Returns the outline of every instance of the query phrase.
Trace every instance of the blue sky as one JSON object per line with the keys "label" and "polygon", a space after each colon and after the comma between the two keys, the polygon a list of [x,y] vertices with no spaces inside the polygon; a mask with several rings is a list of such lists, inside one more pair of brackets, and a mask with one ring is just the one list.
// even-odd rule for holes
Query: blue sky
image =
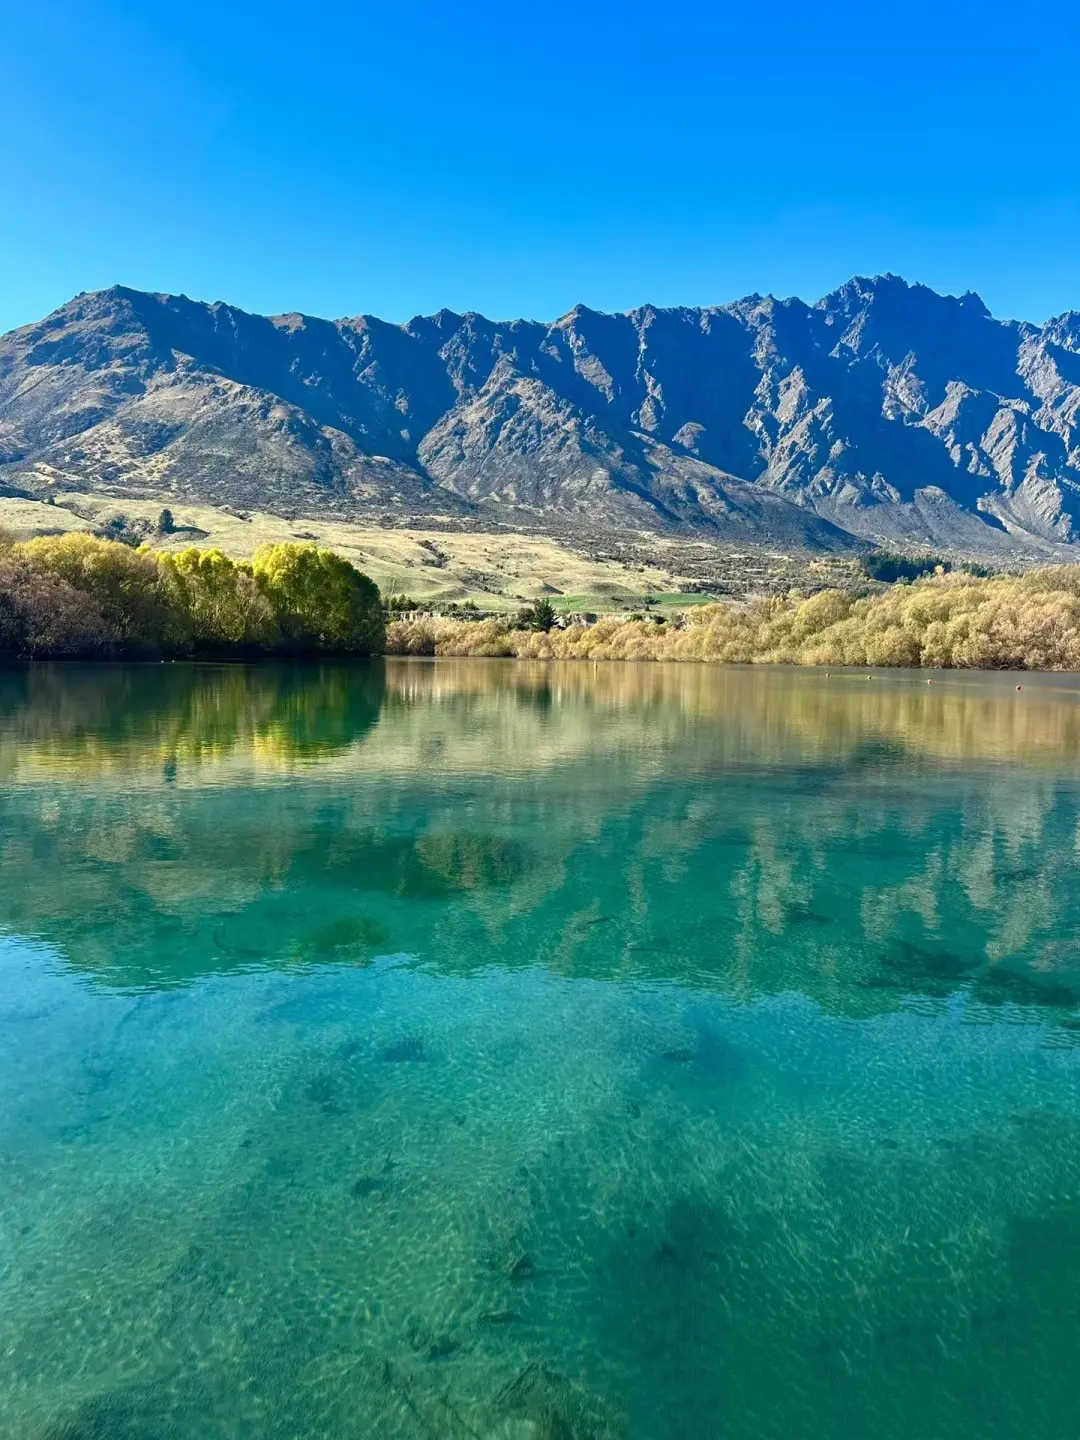
{"label": "blue sky", "polygon": [[1037,0],[1023,6],[912,0],[902,8],[834,0],[725,7],[680,0],[572,0],[366,4],[186,0],[171,6],[116,0],[12,1],[0,22],[0,330],[37,319],[76,292],[119,282],[272,312],[291,309],[332,316],[369,312],[399,320],[440,307],[551,319],[580,301],[599,308],[723,302],[754,290],[815,299],[853,274],[893,271],[952,292],[976,288],[997,315],[1036,319],[1080,305],[1080,7]]}

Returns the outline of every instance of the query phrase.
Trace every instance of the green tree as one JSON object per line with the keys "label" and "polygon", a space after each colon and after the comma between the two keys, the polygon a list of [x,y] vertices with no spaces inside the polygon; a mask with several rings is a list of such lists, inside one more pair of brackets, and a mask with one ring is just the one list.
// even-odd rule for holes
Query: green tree
{"label": "green tree", "polygon": [[166,508],[161,511],[158,518],[157,525],[157,529],[160,534],[165,535],[171,534],[176,530],[174,518],[170,509]]}
{"label": "green tree", "polygon": [[557,614],[550,600],[544,598],[521,610],[516,618],[515,626],[519,629],[540,632],[550,632],[556,623]]}
{"label": "green tree", "polygon": [[259,547],[252,559],[253,576],[273,607],[285,642],[297,650],[325,650],[366,655],[381,654],[385,647],[385,618],[377,586],[341,556],[313,544],[292,542]]}
{"label": "green tree", "polygon": [[951,568],[948,561],[936,555],[928,554],[912,557],[895,554],[887,551],[874,551],[862,558],[863,570],[869,578],[888,583],[893,583],[904,580],[913,581],[923,576],[933,574],[939,565],[947,571]]}
{"label": "green tree", "polygon": [[197,646],[214,647],[235,645],[271,648],[281,640],[281,634],[273,604],[254,576],[251,566],[236,562],[217,550],[202,550],[192,547],[178,553],[158,556],[161,573],[166,578],[173,603],[184,610],[188,618],[192,640]]}

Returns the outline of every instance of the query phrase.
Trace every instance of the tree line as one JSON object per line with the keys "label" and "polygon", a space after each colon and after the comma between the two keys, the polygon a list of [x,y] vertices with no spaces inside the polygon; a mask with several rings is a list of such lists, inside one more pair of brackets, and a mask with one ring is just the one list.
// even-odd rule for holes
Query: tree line
{"label": "tree line", "polygon": [[234,560],[215,549],[159,552],[84,534],[69,534],[0,545],[0,658],[71,658],[212,655],[462,655],[530,658],[667,660],[733,663],[1080,670],[1080,566],[1052,566],[1020,576],[982,576],[963,571],[936,572],[872,595],[855,596],[840,590],[753,599],[747,605],[707,604],[670,619],[603,617],[597,624],[558,626],[551,602],[543,601],[511,618],[405,620],[391,602],[385,608],[375,584],[338,554],[306,541],[261,546],[248,561]]}
{"label": "tree line", "polygon": [[717,604],[698,607],[672,619],[603,617],[592,626],[575,625],[547,630],[519,628],[503,620],[394,620],[387,631],[389,653],[518,657],[526,659],[661,660],[736,663],[1052,670],[1080,671],[1080,566],[1059,566],[1033,571],[1024,576],[982,577],[965,572],[933,573],[911,583],[898,582],[882,593],[859,597],[834,589],[754,599],[744,606]]}
{"label": "tree line", "polygon": [[0,545],[0,656],[24,658],[73,658],[253,654],[382,654],[385,644],[385,619],[377,586],[342,557],[308,542],[260,546],[249,562],[233,560],[217,550],[187,549],[177,553],[156,552],[84,534],[67,534]]}

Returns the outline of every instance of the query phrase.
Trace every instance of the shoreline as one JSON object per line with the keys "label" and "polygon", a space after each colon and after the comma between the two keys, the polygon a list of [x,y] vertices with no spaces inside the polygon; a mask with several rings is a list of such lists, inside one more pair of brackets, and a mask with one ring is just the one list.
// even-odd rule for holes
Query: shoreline
{"label": "shoreline", "polygon": [[1027,672],[1080,672],[1080,565],[1035,571],[1021,577],[977,577],[961,573],[937,573],[912,583],[898,582],[885,592],[860,597],[827,588],[808,595],[794,589],[782,597],[759,597],[742,606],[721,603],[693,608],[672,618],[606,616],[590,624],[557,625],[554,615],[524,612],[514,625],[500,619],[466,619],[429,616],[388,620],[386,654],[457,657],[801,665],[811,668],[881,670],[908,668],[930,672],[968,669]]}
{"label": "shoreline", "polygon": [[796,665],[819,669],[954,671],[971,670],[1035,673],[1080,673],[1080,565],[1050,567],[1017,576],[983,576],[941,569],[916,580],[898,579],[886,589],[857,594],[836,588],[758,596],[741,605],[719,601],[667,614],[566,616],[544,598],[511,617],[399,613],[369,578],[335,553],[306,542],[261,547],[248,565],[213,551],[157,552],[78,534],[0,547],[0,661],[79,660],[136,662],[307,663],[390,656]]}
{"label": "shoreline", "polygon": [[734,673],[779,673],[813,675],[825,680],[891,678],[907,675],[929,685],[948,682],[949,678],[980,675],[1000,679],[1047,678],[1080,680],[1080,669],[1042,669],[984,666],[925,667],[905,665],[835,665],[828,667],[797,661],[760,660],[726,661],[667,658],[448,654],[420,654],[390,651],[377,655],[357,655],[348,653],[211,655],[199,654],[171,657],[107,656],[0,657],[0,675],[55,668],[138,669],[155,670],[162,666],[210,669],[289,669],[307,672],[321,667],[366,669],[387,663],[426,667],[448,662],[493,664],[506,667],[568,665],[574,668],[628,666],[659,670],[722,671]]}

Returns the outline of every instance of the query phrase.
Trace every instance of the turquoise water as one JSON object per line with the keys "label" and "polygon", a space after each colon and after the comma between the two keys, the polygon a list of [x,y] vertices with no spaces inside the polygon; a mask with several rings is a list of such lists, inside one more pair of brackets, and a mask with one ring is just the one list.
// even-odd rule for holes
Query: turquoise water
{"label": "turquoise water", "polygon": [[1056,678],[915,675],[441,661],[361,667],[44,667],[0,672],[0,1431],[19,1440],[371,1437],[504,1440],[1062,1437],[1080,1425],[1074,1370],[1080,1331],[1080,680]]}

